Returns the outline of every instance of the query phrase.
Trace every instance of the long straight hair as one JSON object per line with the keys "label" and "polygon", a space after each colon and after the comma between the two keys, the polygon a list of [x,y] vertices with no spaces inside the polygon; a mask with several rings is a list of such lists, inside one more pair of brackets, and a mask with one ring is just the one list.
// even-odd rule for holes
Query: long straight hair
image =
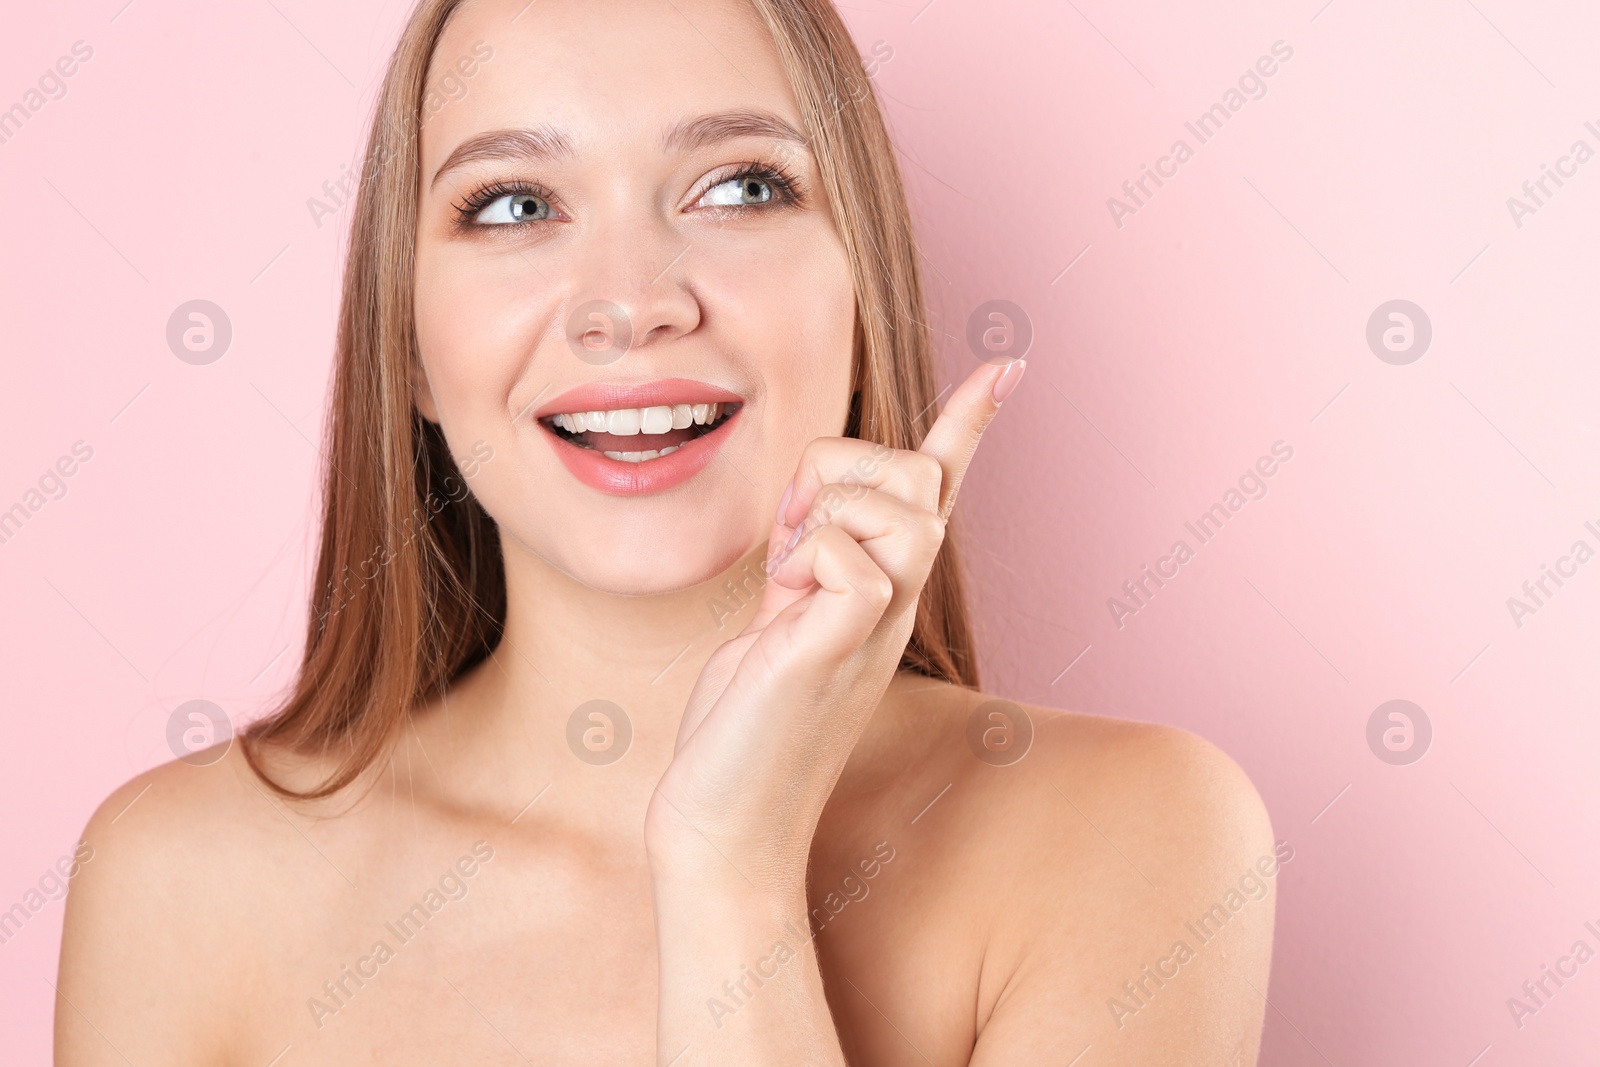
{"label": "long straight hair", "polygon": [[[469,491],[438,427],[422,417],[413,402],[411,369],[418,356],[413,307],[419,171],[419,133],[428,69],[443,30],[463,0],[420,0],[411,14],[386,73],[367,140],[343,281],[330,416],[324,428],[321,535],[307,640],[293,691],[281,707],[244,730],[240,746],[251,767],[281,795],[305,800],[330,796],[353,782],[380,758],[410,714],[491,653],[503,635],[506,607],[504,564],[497,526]],[[916,449],[934,419],[934,376],[918,253],[897,160],[865,65],[830,0],[750,0],[770,31],[803,116],[805,130],[851,266],[857,305],[855,336],[856,382],[846,434],[900,449]],[[921,594],[901,668],[974,689],[979,684],[954,528],[949,530]],[[261,746],[339,759],[325,780],[311,790],[290,789],[264,770]]]}

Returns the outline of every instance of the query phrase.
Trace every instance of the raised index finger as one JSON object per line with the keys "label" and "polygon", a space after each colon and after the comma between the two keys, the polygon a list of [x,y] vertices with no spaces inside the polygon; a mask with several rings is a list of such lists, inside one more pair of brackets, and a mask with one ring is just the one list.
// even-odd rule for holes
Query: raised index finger
{"label": "raised index finger", "polygon": [[987,426],[1023,375],[1027,361],[1019,359],[998,365],[983,363],[956,388],[917,451],[936,458],[943,470],[939,514],[948,518],[961,482]]}

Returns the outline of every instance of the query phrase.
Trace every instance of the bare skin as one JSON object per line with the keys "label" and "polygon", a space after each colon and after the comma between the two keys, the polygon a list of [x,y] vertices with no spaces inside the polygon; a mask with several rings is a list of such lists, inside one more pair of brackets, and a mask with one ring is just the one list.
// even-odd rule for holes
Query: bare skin
{"label": "bare skin", "polygon": [[[58,1063],[266,1064],[289,1044],[283,1063],[655,1063],[657,988],[649,867],[640,832],[652,774],[664,768],[673,738],[642,715],[628,756],[607,768],[579,763],[566,748],[564,717],[513,723],[494,705],[498,668],[485,667],[460,686],[449,707],[428,713],[354,813],[312,818],[271,800],[234,752],[208,769],[173,763],[136,778],[109,798],[84,834],[96,852],[72,886],[58,1023]],[[1266,814],[1242,773],[1212,746],[1171,728],[1028,708],[1038,729],[1032,750],[1011,767],[980,763],[964,740],[970,712],[987,698],[906,674],[897,677],[828,804],[811,853],[810,905],[839,911],[815,935],[830,1007],[852,1064],[1065,1063],[1089,1045],[1083,1064],[1254,1064],[1266,990],[1274,894],[1244,905],[1206,945],[1186,929],[1274,850]],[[387,929],[481,839],[495,850],[465,887],[404,944]],[[1123,988],[1183,939],[1196,956],[1118,1028],[1108,998],[1136,1007]],[[309,1006],[382,939],[395,952],[330,1015]],[[860,865],[885,841],[893,856],[869,880]],[[722,987],[695,992],[732,1006]],[[720,1017],[727,1032],[740,1025],[739,1011]]]}
{"label": "bare skin", "polygon": [[[495,447],[473,489],[503,530],[508,592],[507,635],[495,654],[422,710],[358,788],[332,801],[287,805],[232,751],[209,767],[172,763],[135,778],[105,801],[84,833],[94,852],[69,895],[57,1011],[58,1064],[645,1063],[1065,1064],[1255,1063],[1270,956],[1275,846],[1261,799],[1226,755],[1178,729],[1030,708],[1033,744],[1012,763],[970,740],[992,726],[990,697],[894,670],[959,482],[990,418],[1001,368],[981,366],[951,394],[923,447],[886,458],[841,508],[820,504],[872,446],[839,437],[849,400],[854,302],[847,261],[825,197],[786,207],[720,207],[699,197],[731,164],[774,149],[768,136],[663,151],[659,132],[696,115],[754,108],[802,125],[771,43],[741,3],[543,3],[518,21],[523,4],[473,0],[448,28],[438,55],[453,58],[490,39],[496,58],[424,128],[417,246],[418,406],[462,455],[478,440]],[[509,417],[542,394],[617,375],[703,378],[746,398],[725,457],[676,493],[608,498],[566,476],[537,428]],[[451,204],[509,166],[481,161],[437,175],[455,148],[483,131],[549,120],[571,135],[573,157],[508,167],[551,190],[553,216],[493,236],[450,226]],[[596,369],[544,340],[558,308],[596,294],[627,305],[639,343],[618,368]],[[632,734],[621,759],[596,764],[568,742],[572,710],[598,697],[625,709]],[[272,771],[293,788],[316,784],[329,766],[310,757],[270,753]],[[708,610],[730,579],[750,590],[733,614]],[[788,157],[815,194],[816,163],[803,148]],[[765,570],[764,557],[804,523],[808,535]]]}

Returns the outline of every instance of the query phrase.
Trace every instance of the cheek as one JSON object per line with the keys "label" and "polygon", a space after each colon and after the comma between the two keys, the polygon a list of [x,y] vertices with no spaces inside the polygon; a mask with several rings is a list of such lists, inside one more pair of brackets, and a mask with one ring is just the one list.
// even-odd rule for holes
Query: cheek
{"label": "cheek", "polygon": [[736,348],[736,355],[760,377],[767,406],[763,419],[772,434],[771,446],[792,466],[793,452],[813,438],[841,433],[853,383],[853,346],[856,303],[850,267],[844,249],[830,229],[821,225],[802,229],[776,242],[769,236],[747,248],[733,242],[707,250],[694,281],[709,313],[723,317],[726,337]]}
{"label": "cheek", "polygon": [[817,437],[843,435],[854,383],[854,342],[856,302],[848,267],[840,251],[840,262],[834,271],[807,279],[793,291],[784,336],[790,338],[785,365],[775,373],[782,375],[790,410],[804,415],[795,420],[794,462],[806,443]]}
{"label": "cheek", "polygon": [[[488,445],[495,457],[517,457],[519,448],[514,406],[526,407],[530,393],[525,380],[531,355],[539,346],[544,321],[538,297],[542,290],[522,277],[530,269],[501,262],[486,265],[484,257],[470,257],[449,248],[419,252],[414,306],[418,349],[433,402],[431,416],[437,420],[450,453],[460,458]],[[482,465],[471,480],[471,489],[491,514],[502,516],[519,495],[519,464],[502,459]]]}
{"label": "cheek", "polygon": [[846,356],[853,326],[855,303],[850,265],[843,246],[831,229],[818,221],[776,248],[764,249],[744,274],[751,280],[750,289],[789,332],[794,341],[823,350],[819,354],[835,354],[841,340],[845,341]]}
{"label": "cheek", "polygon": [[418,347],[441,422],[448,431],[453,422],[476,421],[491,413],[505,419],[512,389],[540,341],[549,319],[539,294],[549,291],[524,277],[532,270],[494,257],[472,256],[447,249],[418,253],[415,310]]}

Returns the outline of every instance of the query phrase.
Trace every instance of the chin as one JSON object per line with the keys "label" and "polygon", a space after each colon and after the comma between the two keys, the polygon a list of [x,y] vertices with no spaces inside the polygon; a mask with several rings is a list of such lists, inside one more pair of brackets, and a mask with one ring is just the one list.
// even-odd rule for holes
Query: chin
{"label": "chin", "polygon": [[759,546],[747,516],[738,521],[709,522],[709,516],[698,514],[680,522],[655,523],[630,530],[614,530],[583,538],[573,537],[571,529],[546,547],[537,540],[523,542],[544,561],[584,586],[612,595],[645,596],[675,593],[716,580]]}

